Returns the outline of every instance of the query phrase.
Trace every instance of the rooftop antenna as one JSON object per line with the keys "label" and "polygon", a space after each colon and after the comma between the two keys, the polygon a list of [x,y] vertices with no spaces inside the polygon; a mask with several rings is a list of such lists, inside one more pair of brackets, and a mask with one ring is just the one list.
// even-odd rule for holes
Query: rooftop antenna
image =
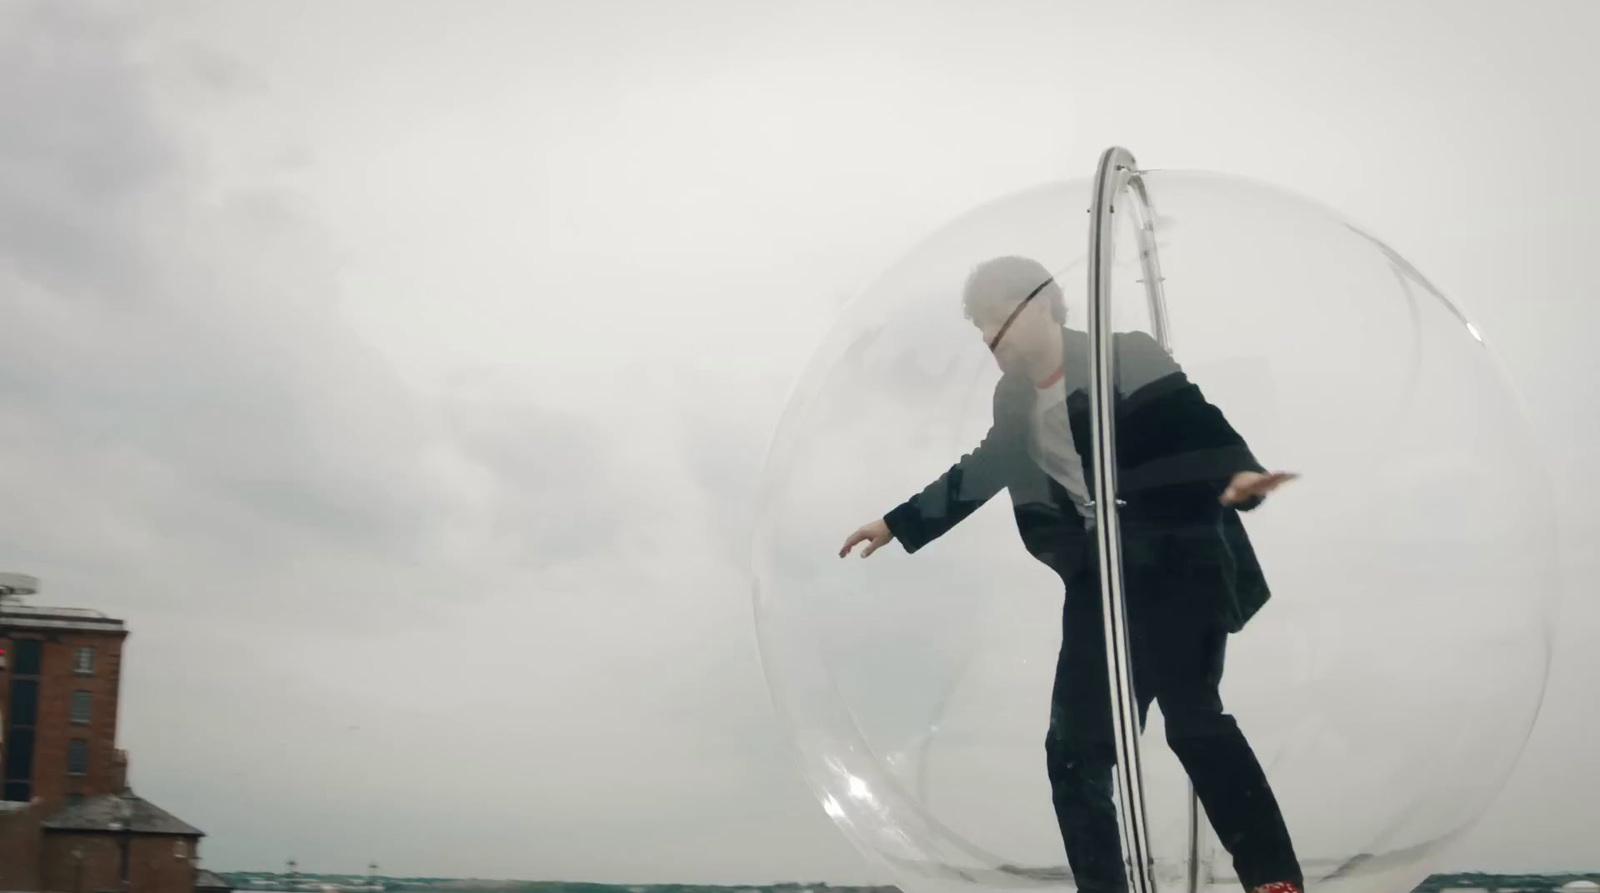
{"label": "rooftop antenna", "polygon": [[35,594],[39,591],[40,581],[35,577],[21,573],[0,572],[0,603],[19,601],[21,597]]}

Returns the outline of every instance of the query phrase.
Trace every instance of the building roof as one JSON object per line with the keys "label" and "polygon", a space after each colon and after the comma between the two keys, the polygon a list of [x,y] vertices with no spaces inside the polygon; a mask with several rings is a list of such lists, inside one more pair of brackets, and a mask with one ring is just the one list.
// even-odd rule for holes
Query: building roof
{"label": "building roof", "polygon": [[125,632],[123,621],[109,617],[102,612],[91,609],[8,603],[0,606],[0,627],[8,627],[16,629],[97,631],[104,632]]}
{"label": "building roof", "polygon": [[125,829],[131,833],[196,837],[205,836],[203,832],[131,792],[123,795],[105,795],[87,799],[77,804],[69,806],[44,821],[43,826],[46,830],[65,831],[121,831]]}
{"label": "building roof", "polygon": [[215,873],[205,869],[198,869],[195,875],[194,888],[198,890],[231,890],[232,886],[229,882]]}

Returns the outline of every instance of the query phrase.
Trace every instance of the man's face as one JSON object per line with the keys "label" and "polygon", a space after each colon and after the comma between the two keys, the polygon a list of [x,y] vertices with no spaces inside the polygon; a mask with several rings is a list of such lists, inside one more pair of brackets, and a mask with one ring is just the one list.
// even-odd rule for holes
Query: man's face
{"label": "man's face", "polygon": [[1021,305],[999,301],[985,302],[974,309],[972,320],[1003,372],[1024,372],[1030,361],[1049,356],[1050,341],[1060,337],[1060,327],[1051,316],[1047,296],[1039,295]]}

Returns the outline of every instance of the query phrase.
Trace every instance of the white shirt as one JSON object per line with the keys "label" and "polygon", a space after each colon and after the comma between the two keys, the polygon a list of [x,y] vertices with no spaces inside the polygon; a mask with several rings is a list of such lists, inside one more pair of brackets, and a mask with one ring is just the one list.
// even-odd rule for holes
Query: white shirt
{"label": "white shirt", "polygon": [[1030,421],[1029,453],[1032,459],[1069,494],[1079,514],[1086,519],[1092,519],[1095,511],[1091,506],[1080,455],[1076,448],[1069,422],[1064,381],[1060,377],[1047,387],[1036,388],[1036,398]]}

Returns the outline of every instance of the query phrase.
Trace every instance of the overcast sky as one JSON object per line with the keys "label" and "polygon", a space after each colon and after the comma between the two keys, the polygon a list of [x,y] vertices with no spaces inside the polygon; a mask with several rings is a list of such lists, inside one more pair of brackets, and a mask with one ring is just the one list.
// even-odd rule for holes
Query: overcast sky
{"label": "overcast sky", "polygon": [[1567,590],[1549,699],[1524,761],[1495,809],[1446,862],[1479,869],[1593,868],[1600,805],[1600,715],[1591,686],[1600,670],[1594,467],[1597,298],[1590,260],[1600,230],[1600,126],[1587,108],[1600,81],[1600,6],[1586,2],[1141,3],[739,2],[34,3],[0,0],[0,545],[0,567],[43,577],[43,603],[97,607],[130,622],[121,729],[137,791],[204,829],[210,867],[355,870],[376,858],[389,873],[618,880],[884,879],[840,838],[800,780],[771,715],[751,631],[746,553],[754,483],[785,396],[840,305],[928,231],[985,199],[1043,181],[1087,175],[1105,145],[1126,144],[1148,165],[1245,172],[1319,198],[1383,235],[1481,323],[1522,390],[1561,487]]}

